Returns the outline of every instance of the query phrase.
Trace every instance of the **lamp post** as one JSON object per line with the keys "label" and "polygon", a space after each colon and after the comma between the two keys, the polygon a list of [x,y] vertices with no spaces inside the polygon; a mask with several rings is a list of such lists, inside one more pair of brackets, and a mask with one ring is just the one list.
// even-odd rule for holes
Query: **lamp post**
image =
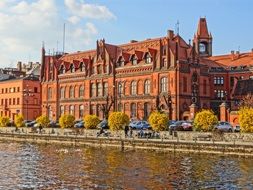
{"label": "lamp post", "polygon": [[33,96],[32,90],[30,88],[29,90],[29,85],[26,85],[26,87],[23,91],[23,96],[25,97],[26,103],[26,119],[27,121],[29,117],[28,116],[28,110],[29,96],[31,96],[29,97]]}

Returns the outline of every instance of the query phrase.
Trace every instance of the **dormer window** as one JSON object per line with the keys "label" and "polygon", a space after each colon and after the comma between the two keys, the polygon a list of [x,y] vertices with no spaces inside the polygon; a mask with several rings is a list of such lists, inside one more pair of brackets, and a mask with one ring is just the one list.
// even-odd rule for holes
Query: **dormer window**
{"label": "dormer window", "polygon": [[146,64],[150,64],[152,61],[152,59],[149,53],[147,53],[145,57],[145,62]]}
{"label": "dormer window", "polygon": [[73,73],[75,72],[75,69],[74,64],[71,64],[70,68],[70,72]]}
{"label": "dormer window", "polygon": [[123,58],[124,57],[120,57],[119,61],[118,62],[118,67],[123,67],[125,63],[125,62]]}
{"label": "dormer window", "polygon": [[132,65],[137,65],[137,59],[136,55],[133,55],[131,59]]}
{"label": "dormer window", "polygon": [[62,65],[61,64],[60,71],[59,70],[60,74],[64,74],[65,72],[65,67],[66,66]]}
{"label": "dormer window", "polygon": [[167,66],[167,60],[168,59],[164,58],[162,60],[161,66],[162,68]]}
{"label": "dormer window", "polygon": [[102,74],[102,65],[98,65],[97,68],[97,74]]}
{"label": "dormer window", "polygon": [[80,64],[80,70],[81,72],[85,71],[85,65],[82,61]]}

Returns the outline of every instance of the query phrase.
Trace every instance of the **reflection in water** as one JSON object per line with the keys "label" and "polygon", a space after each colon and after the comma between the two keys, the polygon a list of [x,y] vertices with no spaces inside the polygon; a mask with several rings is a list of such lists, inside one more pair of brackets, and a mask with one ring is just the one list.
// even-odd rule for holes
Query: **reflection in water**
{"label": "reflection in water", "polygon": [[252,180],[253,182],[253,158],[249,159],[208,155],[199,155],[177,154],[142,150],[134,151],[131,150],[123,152],[118,149],[114,149],[104,148],[105,149],[87,147],[83,148],[77,147],[63,147],[59,145],[40,145],[30,144],[8,143],[1,142],[0,151],[0,189],[141,189],[239,189],[253,189]]}

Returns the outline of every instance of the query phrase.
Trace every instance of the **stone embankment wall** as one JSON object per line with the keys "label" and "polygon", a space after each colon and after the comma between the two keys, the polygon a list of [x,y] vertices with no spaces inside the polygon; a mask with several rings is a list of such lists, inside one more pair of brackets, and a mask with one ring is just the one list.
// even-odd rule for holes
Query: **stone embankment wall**
{"label": "stone embankment wall", "polygon": [[68,129],[44,129],[42,134],[32,132],[30,128],[25,128],[21,129],[17,132],[15,132],[15,128],[0,128],[0,140],[42,143],[55,143],[79,146],[85,145],[92,146],[101,146],[99,147],[109,146],[118,147],[122,149],[141,149],[165,151],[177,152],[200,153],[208,153],[228,155],[251,156],[253,157],[253,134],[247,134],[233,133],[223,134],[222,137],[214,137],[217,139],[213,139],[214,134],[210,133],[186,132],[179,132],[176,134],[171,135],[167,132],[161,132],[159,137],[155,138],[138,138],[135,130],[133,134],[133,138],[125,138],[124,131],[112,132],[106,137],[102,136],[97,138],[97,132],[100,130],[82,130],[84,131]]}

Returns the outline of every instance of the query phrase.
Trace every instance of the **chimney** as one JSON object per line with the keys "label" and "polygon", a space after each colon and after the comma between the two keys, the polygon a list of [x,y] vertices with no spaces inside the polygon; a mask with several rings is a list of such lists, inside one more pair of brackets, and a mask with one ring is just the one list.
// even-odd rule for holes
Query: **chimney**
{"label": "chimney", "polygon": [[130,43],[135,43],[139,41],[136,40],[131,40]]}
{"label": "chimney", "polygon": [[168,35],[169,39],[172,39],[174,36],[174,31],[172,30],[168,30],[167,33],[167,37]]}
{"label": "chimney", "polygon": [[23,70],[22,69],[22,62],[20,60],[17,65],[18,72],[19,71]]}

